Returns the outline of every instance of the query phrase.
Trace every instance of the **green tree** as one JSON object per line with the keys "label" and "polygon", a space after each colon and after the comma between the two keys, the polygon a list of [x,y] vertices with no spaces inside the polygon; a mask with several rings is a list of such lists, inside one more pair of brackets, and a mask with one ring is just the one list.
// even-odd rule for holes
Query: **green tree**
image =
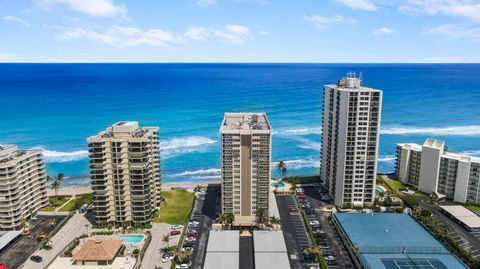
{"label": "green tree", "polygon": [[180,264],[187,263],[188,263],[189,259],[191,255],[191,251],[179,250],[177,249],[175,252],[175,259],[176,263]]}
{"label": "green tree", "polygon": [[281,161],[276,164],[276,168],[279,173],[281,177],[281,179],[284,179],[285,178],[287,174],[287,170],[286,163],[283,161]]}
{"label": "green tree", "polygon": [[220,222],[222,226],[223,229],[227,221],[227,215],[224,213],[220,213],[216,220],[219,224]]}
{"label": "green tree", "polygon": [[225,221],[227,225],[228,223],[229,228],[232,229],[233,224],[235,221],[235,217],[233,213],[226,213],[225,216]]}
{"label": "green tree", "polygon": [[[55,208],[57,205],[58,191],[59,191],[61,184],[64,178],[64,174],[60,173],[56,176],[56,177],[52,183],[51,188],[51,189],[55,191],[54,206]],[[47,181],[52,180],[52,178],[48,176],[47,179]]]}
{"label": "green tree", "polygon": [[260,208],[255,211],[255,220],[258,225],[267,225],[269,219],[266,210],[264,208]]}
{"label": "green tree", "polygon": [[168,249],[169,247],[170,235],[168,234],[164,235],[162,238],[162,242],[166,244]]}

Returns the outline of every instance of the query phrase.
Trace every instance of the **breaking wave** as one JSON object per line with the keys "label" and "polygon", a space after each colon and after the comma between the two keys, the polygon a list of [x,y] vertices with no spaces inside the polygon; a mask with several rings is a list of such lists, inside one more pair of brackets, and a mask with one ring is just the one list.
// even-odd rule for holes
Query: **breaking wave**
{"label": "breaking wave", "polygon": [[194,179],[220,179],[221,175],[221,169],[217,168],[211,168],[207,169],[203,169],[191,171],[185,171],[180,173],[172,174],[168,175],[168,177],[175,178],[184,177],[188,177]]}
{"label": "breaking wave", "polygon": [[460,126],[438,127],[426,127],[404,126],[399,126],[385,127],[381,129],[381,134],[390,135],[401,135],[416,134],[431,135],[454,136],[473,136],[480,135],[480,125],[471,125],[469,126]]}
{"label": "breaking wave", "polygon": [[89,152],[86,150],[79,150],[70,152],[66,152],[49,150],[41,148],[33,148],[42,150],[43,154],[45,158],[45,162],[49,163],[53,163],[55,162],[59,163],[77,161],[83,159],[88,158]]}

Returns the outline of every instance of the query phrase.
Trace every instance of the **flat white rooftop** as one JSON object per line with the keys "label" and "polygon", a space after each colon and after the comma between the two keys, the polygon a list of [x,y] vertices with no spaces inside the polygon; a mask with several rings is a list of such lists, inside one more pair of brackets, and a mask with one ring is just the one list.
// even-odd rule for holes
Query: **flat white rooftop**
{"label": "flat white rooftop", "polygon": [[225,113],[223,122],[222,123],[221,130],[270,130],[271,128],[267,118],[266,113],[262,112],[243,112],[239,113]]}
{"label": "flat white rooftop", "polygon": [[255,255],[255,268],[258,269],[290,269],[289,259],[288,258],[287,253],[273,253],[255,252],[254,257]]}
{"label": "flat white rooftop", "polygon": [[207,249],[207,253],[210,252],[239,252],[239,231],[215,231],[210,231]]}
{"label": "flat white rooftop", "polygon": [[255,252],[263,252],[286,253],[287,250],[284,237],[282,231],[253,231],[254,244],[254,248]]}
{"label": "flat white rooftop", "polygon": [[449,213],[449,214],[453,216],[461,222],[466,226],[471,229],[476,229],[480,228],[480,217],[471,211],[462,206],[458,205],[452,205],[450,206],[440,206],[443,210]]}
{"label": "flat white rooftop", "polygon": [[72,258],[68,257],[57,257],[54,261],[48,268],[49,269],[106,269],[133,269],[137,259],[130,257],[116,257],[112,264],[108,265],[93,265],[95,264],[87,265],[77,265],[73,264]]}
{"label": "flat white rooftop", "polygon": [[239,259],[239,252],[207,252],[206,259],[205,257],[204,269],[238,269],[240,264]]}
{"label": "flat white rooftop", "polygon": [[10,231],[0,237],[0,250],[4,249],[9,243],[22,234],[22,231]]}

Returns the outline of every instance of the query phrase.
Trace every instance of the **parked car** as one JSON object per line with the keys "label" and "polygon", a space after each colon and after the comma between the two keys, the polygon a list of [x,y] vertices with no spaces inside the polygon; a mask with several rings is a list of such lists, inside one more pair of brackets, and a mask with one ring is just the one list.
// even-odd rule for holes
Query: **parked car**
{"label": "parked car", "polygon": [[179,264],[178,266],[177,264],[175,268],[178,269],[188,269],[189,268],[188,264]]}
{"label": "parked car", "polygon": [[292,214],[298,214],[299,212],[297,208],[292,208],[288,211]]}
{"label": "parked car", "polygon": [[196,232],[190,232],[186,234],[187,237],[191,237],[196,238],[198,237],[198,233]]}
{"label": "parked car", "polygon": [[192,252],[193,251],[193,247],[182,247],[182,249],[180,250],[184,251],[188,251]]}
{"label": "parked car", "polygon": [[31,260],[34,262],[38,263],[42,262],[43,258],[42,257],[37,255],[34,255],[30,257],[30,261]]}
{"label": "parked car", "polygon": [[173,260],[174,258],[174,254],[170,253],[167,253],[163,255],[162,258],[162,263],[165,263]]}
{"label": "parked car", "polygon": [[304,200],[305,199],[305,195],[303,194],[299,195],[297,195],[297,198],[301,200]]}
{"label": "parked car", "polygon": [[193,220],[191,220],[188,224],[188,226],[198,226],[200,224],[199,221]]}
{"label": "parked car", "polygon": [[335,256],[329,255],[330,256],[326,256],[324,257],[326,261],[335,261],[336,260]]}
{"label": "parked car", "polygon": [[316,226],[314,225],[318,226],[320,225],[320,224],[318,220],[310,220],[310,225],[312,226]]}
{"label": "parked car", "polygon": [[195,242],[196,241],[196,237],[188,237],[184,240],[187,242]]}
{"label": "parked car", "polygon": [[334,252],[330,250],[325,250],[321,252],[323,253],[322,254],[325,256],[334,255]]}
{"label": "parked car", "polygon": [[306,214],[314,214],[314,209],[312,208],[306,208],[305,211]]}
{"label": "parked car", "polygon": [[317,255],[316,254],[304,251],[303,250],[302,255],[304,260],[307,261],[312,261],[316,259],[317,257]]}
{"label": "parked car", "polygon": [[182,234],[181,233],[181,230],[171,230],[170,233],[171,236],[178,235]]}
{"label": "parked car", "polygon": [[188,241],[184,242],[183,246],[184,248],[193,247],[195,246],[195,242],[186,242]]}
{"label": "parked car", "polygon": [[171,224],[171,229],[174,230],[179,230],[183,229],[183,225],[177,224],[173,224],[172,226]]}

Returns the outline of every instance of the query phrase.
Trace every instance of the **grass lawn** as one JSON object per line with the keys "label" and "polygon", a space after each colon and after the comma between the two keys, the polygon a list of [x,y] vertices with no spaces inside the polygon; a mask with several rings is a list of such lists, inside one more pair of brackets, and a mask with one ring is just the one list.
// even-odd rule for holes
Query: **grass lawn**
{"label": "grass lawn", "polygon": [[43,207],[45,208],[41,208],[40,211],[48,212],[52,212],[56,209],[53,207]]}
{"label": "grass lawn", "polygon": [[56,207],[62,206],[64,204],[72,197],[70,196],[57,196],[56,203],[55,200],[55,196],[52,196],[48,198],[49,204],[49,206]]}
{"label": "grass lawn", "polygon": [[468,209],[472,211],[480,211],[480,205],[470,204],[466,204],[458,202],[454,202],[457,204],[463,206]]}
{"label": "grass lawn", "polygon": [[408,187],[401,182],[397,180],[391,179],[388,176],[384,175],[379,175],[379,176],[384,183],[385,187],[394,191],[394,193],[404,190]]}
{"label": "grass lawn", "polygon": [[165,198],[161,205],[159,217],[154,218],[153,222],[158,222],[172,224],[184,224],[188,221],[190,212],[194,201],[194,193],[183,190],[173,190],[169,191],[162,191],[162,196]]}
{"label": "grass lawn", "polygon": [[71,200],[60,208],[59,211],[63,212],[74,211],[76,208],[76,199],[73,199]]}

